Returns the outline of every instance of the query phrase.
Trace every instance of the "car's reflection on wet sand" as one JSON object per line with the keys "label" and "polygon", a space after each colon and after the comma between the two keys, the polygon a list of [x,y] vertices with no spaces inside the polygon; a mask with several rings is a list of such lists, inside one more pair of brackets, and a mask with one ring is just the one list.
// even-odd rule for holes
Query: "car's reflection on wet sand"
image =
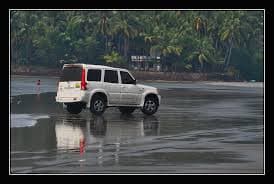
{"label": "car's reflection on wet sand", "polygon": [[93,115],[88,118],[84,117],[80,115],[72,115],[66,114],[65,116],[59,117],[52,117],[56,120],[55,129],[57,148],[61,150],[68,149],[66,150],[80,149],[83,144],[86,146],[100,145],[101,146],[109,144],[119,145],[123,142],[125,142],[141,137],[153,135],[159,135],[159,122],[155,116],[147,116],[137,117],[133,115],[122,115],[122,113],[118,119],[113,119],[109,122],[104,116],[97,116]]}
{"label": "car's reflection on wet sand", "polygon": [[37,123],[33,126],[27,127],[15,127],[10,130],[13,137],[11,141],[12,153],[13,160],[12,158],[11,166],[16,165],[14,168],[14,172],[31,172],[28,170],[44,168],[43,160],[51,160],[47,163],[51,164],[52,160],[56,160],[60,162],[75,161],[73,158],[77,159],[80,161],[86,161],[86,159],[91,159],[92,165],[102,165],[105,160],[105,162],[112,160],[115,165],[119,164],[119,157],[121,145],[127,144],[142,137],[149,136],[155,136],[159,135],[159,122],[155,116],[136,116],[132,115],[108,116],[111,120],[110,120],[103,116],[98,116],[92,115],[88,116],[64,114],[62,115],[54,115],[47,119],[39,119]]}

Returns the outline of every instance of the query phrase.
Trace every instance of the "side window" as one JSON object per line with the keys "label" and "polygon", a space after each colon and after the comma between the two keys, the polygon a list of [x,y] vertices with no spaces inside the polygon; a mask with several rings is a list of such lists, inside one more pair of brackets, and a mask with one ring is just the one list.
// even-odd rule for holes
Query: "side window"
{"label": "side window", "polygon": [[101,81],[101,70],[95,69],[89,69],[88,72],[87,77],[87,81]]}
{"label": "side window", "polygon": [[134,84],[135,82],[133,78],[132,78],[128,72],[121,71],[120,73],[121,75],[121,79],[123,84]]}
{"label": "side window", "polygon": [[105,70],[104,82],[114,83],[118,83],[118,75],[117,71],[111,70]]}

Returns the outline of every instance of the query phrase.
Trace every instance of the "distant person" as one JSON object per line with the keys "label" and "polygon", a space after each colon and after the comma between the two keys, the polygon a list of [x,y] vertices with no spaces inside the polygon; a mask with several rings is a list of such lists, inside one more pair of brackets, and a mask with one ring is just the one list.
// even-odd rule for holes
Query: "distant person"
{"label": "distant person", "polygon": [[85,139],[84,138],[80,138],[80,147],[79,145],[80,151],[80,155],[82,155],[85,151]]}
{"label": "distant person", "polygon": [[37,82],[37,94],[40,94],[40,87],[41,83],[40,78]]}

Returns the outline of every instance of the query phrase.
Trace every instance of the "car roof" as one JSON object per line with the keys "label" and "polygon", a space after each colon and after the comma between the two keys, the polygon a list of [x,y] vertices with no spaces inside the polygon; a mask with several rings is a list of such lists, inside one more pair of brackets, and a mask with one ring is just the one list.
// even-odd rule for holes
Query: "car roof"
{"label": "car roof", "polygon": [[128,69],[119,68],[111,67],[103,65],[99,65],[87,64],[80,63],[76,63],[74,64],[64,64],[63,68],[64,67],[68,67],[79,66],[90,69],[106,69],[121,70],[126,70]]}

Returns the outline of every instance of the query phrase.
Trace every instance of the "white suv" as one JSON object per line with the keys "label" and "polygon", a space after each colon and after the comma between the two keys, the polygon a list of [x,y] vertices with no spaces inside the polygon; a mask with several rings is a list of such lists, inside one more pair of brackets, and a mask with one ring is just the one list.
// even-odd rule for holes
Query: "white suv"
{"label": "white suv", "polygon": [[62,74],[58,86],[56,101],[63,103],[69,113],[76,114],[80,113],[85,108],[89,108],[92,113],[99,115],[103,113],[107,107],[118,107],[121,113],[132,113],[136,108],[140,108],[144,114],[151,115],[155,113],[159,106],[161,98],[156,88],[144,85],[136,84],[136,81],[129,71],[125,69],[111,67],[99,65],[75,64],[65,64],[63,67]]}

